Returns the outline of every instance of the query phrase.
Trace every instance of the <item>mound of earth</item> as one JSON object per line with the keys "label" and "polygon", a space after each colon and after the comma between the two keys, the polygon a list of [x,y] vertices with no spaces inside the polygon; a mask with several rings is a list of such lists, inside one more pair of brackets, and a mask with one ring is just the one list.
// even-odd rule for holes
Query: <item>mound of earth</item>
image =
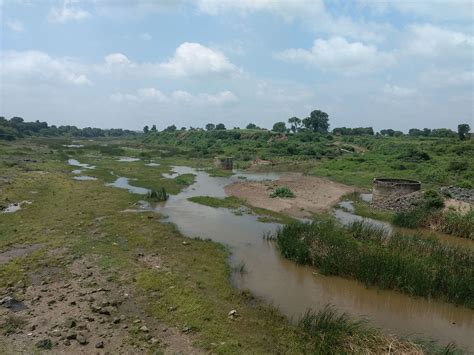
{"label": "mound of earth", "polygon": [[[259,181],[261,182],[249,181],[237,182],[226,187],[225,190],[228,195],[238,197],[253,206],[287,214],[291,216],[299,218],[310,217],[313,213],[325,211],[329,209],[340,200],[343,195],[354,191],[353,187],[330,181],[326,179],[298,174],[287,174],[275,181]],[[271,193],[278,187],[288,187],[294,194],[295,198],[274,198],[270,197]]]}
{"label": "mound of earth", "polygon": [[397,211],[395,212],[405,211],[409,210],[413,208],[422,200],[423,196],[423,192],[417,190],[416,192],[384,199],[375,201],[371,203],[373,207],[386,210]]}

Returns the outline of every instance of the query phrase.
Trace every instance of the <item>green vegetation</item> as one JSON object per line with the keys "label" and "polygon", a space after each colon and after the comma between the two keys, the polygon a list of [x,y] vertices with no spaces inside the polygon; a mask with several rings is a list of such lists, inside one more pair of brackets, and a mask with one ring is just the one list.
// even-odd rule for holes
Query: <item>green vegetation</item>
{"label": "green vegetation", "polygon": [[277,197],[282,198],[291,198],[295,197],[294,193],[287,187],[278,187],[276,190],[271,193],[270,197],[275,198]]}
{"label": "green vegetation", "polygon": [[298,223],[284,226],[276,233],[276,240],[279,248],[284,256],[299,263],[315,266],[324,274],[331,274],[360,280],[366,284],[395,290],[413,295],[439,298],[474,308],[474,254],[470,251],[446,245],[436,240],[398,233],[389,236],[386,231],[361,223],[354,223],[348,226],[342,226],[331,220],[319,220],[309,224]]}
{"label": "green vegetation", "polygon": [[[189,201],[216,208],[227,208],[232,210],[236,210],[243,206],[247,209],[249,213],[252,213],[259,216],[258,219],[259,221],[267,223],[272,222],[284,224],[292,223],[296,221],[295,219],[284,214],[276,212],[262,208],[251,206],[247,204],[243,201],[237,198],[232,196],[224,198],[218,198],[206,196],[197,196],[188,198]],[[242,213],[242,211],[238,211],[237,213]]]}
{"label": "green vegetation", "polygon": [[169,196],[167,193],[165,188],[161,188],[161,189],[157,191],[153,190],[150,190],[147,194],[146,198],[149,200],[155,201],[157,202],[164,201],[168,200]]}
{"label": "green vegetation", "polygon": [[[335,328],[317,324],[310,328],[291,324],[273,308],[264,304],[245,291],[237,291],[230,283],[230,268],[227,263],[229,253],[224,247],[206,240],[184,238],[172,225],[161,222],[161,217],[155,213],[122,213],[142,197],[123,190],[104,187],[104,182],[115,178],[110,172],[147,181],[149,186],[159,186],[166,182],[175,193],[184,187],[172,179],[161,179],[160,172],[169,172],[170,161],[162,159],[159,167],[146,167],[142,161],[121,163],[95,152],[75,154],[81,162],[93,163],[97,168],[86,172],[99,177],[97,181],[73,181],[62,149],[52,149],[41,141],[19,140],[15,143],[0,144],[0,174],[10,182],[0,181],[1,197],[13,201],[29,200],[33,203],[15,214],[0,214],[0,253],[17,245],[39,244],[41,248],[27,256],[15,258],[0,267],[0,290],[21,282],[28,286],[31,282],[30,275],[43,275],[53,268],[58,271],[55,277],[67,280],[74,276],[70,267],[76,259],[89,258],[105,277],[115,284],[131,290],[130,297],[136,301],[140,317],[142,311],[171,327],[192,329],[192,343],[205,351],[218,354],[239,353],[313,353],[323,339],[334,339]],[[324,345],[331,353],[345,351],[356,352],[363,351],[376,353],[391,346],[393,351],[428,350],[416,344],[384,335],[377,330],[377,339],[363,346],[365,335],[348,328],[337,330],[338,336],[344,339],[344,344]],[[161,266],[167,272],[160,272],[136,260],[137,250],[152,255],[159,255]],[[42,349],[54,348],[53,342],[47,338],[36,346]],[[228,320],[228,311],[236,308],[239,316],[235,321]],[[136,337],[132,326],[129,331],[130,342]],[[22,325],[15,320],[12,325]]]}

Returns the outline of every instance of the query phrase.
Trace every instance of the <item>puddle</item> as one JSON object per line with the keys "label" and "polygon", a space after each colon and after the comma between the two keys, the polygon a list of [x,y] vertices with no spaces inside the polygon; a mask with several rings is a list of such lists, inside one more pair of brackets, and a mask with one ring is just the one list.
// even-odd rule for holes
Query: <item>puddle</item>
{"label": "puddle", "polygon": [[6,264],[15,258],[22,257],[40,248],[42,244],[30,244],[32,245],[22,246],[14,246],[9,249],[5,251],[0,253],[0,265]]}
{"label": "puddle", "polygon": [[123,177],[119,177],[112,183],[107,183],[106,186],[109,186],[128,190],[129,192],[137,194],[146,195],[149,191],[148,189],[141,187],[133,186],[128,183],[130,179]]}
{"label": "puddle", "polygon": [[3,213],[13,213],[18,211],[22,209],[22,205],[26,204],[28,205],[32,203],[31,201],[25,201],[27,200],[15,203],[11,203],[6,206],[3,210],[0,211]]}
{"label": "puddle", "polygon": [[132,212],[130,213],[139,212],[147,212],[155,210],[156,207],[151,205],[150,203],[146,201],[141,200],[131,207],[137,207],[135,208],[129,208],[124,210],[123,212]]}
{"label": "puddle", "polygon": [[77,170],[73,170],[71,173],[76,175],[81,174],[83,170],[81,169],[75,169]]}
{"label": "puddle", "polygon": [[83,181],[90,181],[97,180],[97,178],[89,176],[83,175],[81,176],[74,176],[73,178],[74,180]]}
{"label": "puddle", "polygon": [[[191,173],[196,175],[195,182],[177,195],[171,195],[166,203],[158,205],[155,210],[167,217],[165,221],[174,223],[183,234],[189,237],[209,238],[214,241],[228,245],[232,253],[230,262],[233,267],[243,263],[247,272],[243,274],[235,273],[232,281],[237,288],[250,290],[254,294],[279,308],[281,312],[291,319],[296,319],[310,308],[317,310],[329,303],[333,304],[339,311],[346,312],[352,316],[368,318],[372,324],[389,332],[407,336],[431,338],[445,344],[452,342],[474,351],[474,310],[438,301],[415,297],[392,291],[369,288],[359,282],[338,277],[320,275],[314,268],[298,265],[282,257],[274,244],[263,239],[262,234],[276,231],[279,225],[275,223],[263,223],[258,221],[258,216],[244,214],[236,215],[231,210],[223,208],[213,208],[188,201],[188,197],[199,196],[226,197],[224,186],[239,180],[239,176],[247,175],[247,179],[264,180],[278,177],[274,173],[260,174],[254,173],[246,174],[238,173],[229,178],[221,177],[211,177],[205,172],[190,168],[175,166],[172,170],[178,174]],[[345,223],[361,218],[339,209],[335,211],[337,217]],[[375,220],[380,227],[388,228],[392,226]],[[125,178],[122,188],[131,189]]]}
{"label": "puddle", "polygon": [[67,145],[63,145],[63,147],[72,148],[80,148],[84,147],[84,145],[78,144],[71,144]]}
{"label": "puddle", "polygon": [[127,157],[122,157],[116,161],[123,162],[132,162],[141,160],[139,158]]}
{"label": "puddle", "polygon": [[68,159],[68,164],[72,166],[77,166],[86,169],[95,169],[95,166],[90,165],[85,163],[80,163],[78,160],[74,159]]}
{"label": "puddle", "polygon": [[156,167],[161,165],[158,163],[151,162],[144,165],[147,165],[145,166]]}

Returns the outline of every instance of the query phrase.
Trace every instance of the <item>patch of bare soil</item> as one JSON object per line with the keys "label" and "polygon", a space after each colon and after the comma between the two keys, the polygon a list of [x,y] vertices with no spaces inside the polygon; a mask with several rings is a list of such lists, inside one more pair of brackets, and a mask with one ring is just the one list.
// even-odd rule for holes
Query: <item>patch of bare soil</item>
{"label": "patch of bare soil", "polygon": [[470,203],[463,201],[452,199],[446,199],[444,200],[445,206],[445,211],[453,210],[461,214],[467,214],[473,207]]}
{"label": "patch of bare soil", "polygon": [[[313,213],[325,211],[329,209],[338,202],[343,195],[355,191],[353,187],[330,181],[322,178],[297,174],[288,174],[282,176],[279,180],[258,182],[246,181],[239,182],[229,185],[225,188],[226,193],[241,199],[253,206],[287,214],[291,216],[299,218],[310,217]],[[271,198],[270,195],[276,188],[285,186],[288,187],[295,194],[295,198]]]}
{"label": "patch of bare soil", "polygon": [[0,253],[0,265],[6,264],[7,263],[13,259],[18,257],[22,257],[27,255],[41,247],[41,244],[33,244],[29,245],[24,245],[14,246],[5,251]]}
{"label": "patch of bare soil", "polygon": [[[70,266],[67,277],[53,268],[42,270],[32,275],[32,284],[28,286],[19,284],[0,291],[0,353],[35,353],[47,350],[51,354],[136,354],[160,352],[167,354],[185,353],[190,354],[201,354],[200,350],[193,347],[192,336],[172,327],[168,327],[148,314],[141,305],[145,303],[127,287],[108,280],[93,260],[80,259],[73,262]],[[154,269],[159,263],[159,259],[156,255],[148,256],[142,254],[140,259]]]}

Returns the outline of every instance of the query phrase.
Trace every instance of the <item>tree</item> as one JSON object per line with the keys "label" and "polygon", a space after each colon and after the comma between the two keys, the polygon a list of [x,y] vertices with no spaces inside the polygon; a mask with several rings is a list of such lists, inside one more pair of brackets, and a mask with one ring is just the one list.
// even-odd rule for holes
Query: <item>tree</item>
{"label": "tree", "polygon": [[395,132],[393,129],[384,129],[380,131],[380,134],[384,136],[388,136],[393,137]]}
{"label": "tree", "polygon": [[409,129],[408,134],[410,136],[416,137],[421,136],[423,135],[423,131],[419,130],[421,129],[411,128],[413,129]]}
{"label": "tree", "polygon": [[153,132],[157,132],[157,128],[156,125],[152,125],[152,127],[150,131]]}
{"label": "tree", "polygon": [[276,132],[283,133],[286,131],[286,126],[284,122],[277,122],[273,125],[273,129],[272,130]]}
{"label": "tree", "polygon": [[305,127],[315,132],[323,133],[327,133],[329,128],[328,115],[328,114],[322,111],[318,110],[315,110],[311,112],[310,117],[305,118],[302,122]]}
{"label": "tree", "polygon": [[302,124],[302,120],[297,117],[292,117],[288,119],[288,123],[290,124],[290,128],[293,133],[296,133],[301,126]]}
{"label": "tree", "polygon": [[205,127],[207,131],[210,131],[215,129],[217,127],[212,123],[207,123]]}
{"label": "tree", "polygon": [[177,129],[175,125],[171,125],[164,129],[164,132],[175,132]]}
{"label": "tree", "polygon": [[220,123],[216,125],[215,128],[217,130],[225,130],[226,128],[224,124],[222,123]]}
{"label": "tree", "polygon": [[246,129],[258,129],[258,127],[253,123],[249,123],[246,127]]}
{"label": "tree", "polygon": [[458,127],[458,135],[460,140],[464,140],[468,138],[470,130],[470,126],[467,124],[459,124]]}
{"label": "tree", "polygon": [[143,130],[144,134],[148,134],[149,132],[149,128],[147,124],[146,126],[144,126]]}

